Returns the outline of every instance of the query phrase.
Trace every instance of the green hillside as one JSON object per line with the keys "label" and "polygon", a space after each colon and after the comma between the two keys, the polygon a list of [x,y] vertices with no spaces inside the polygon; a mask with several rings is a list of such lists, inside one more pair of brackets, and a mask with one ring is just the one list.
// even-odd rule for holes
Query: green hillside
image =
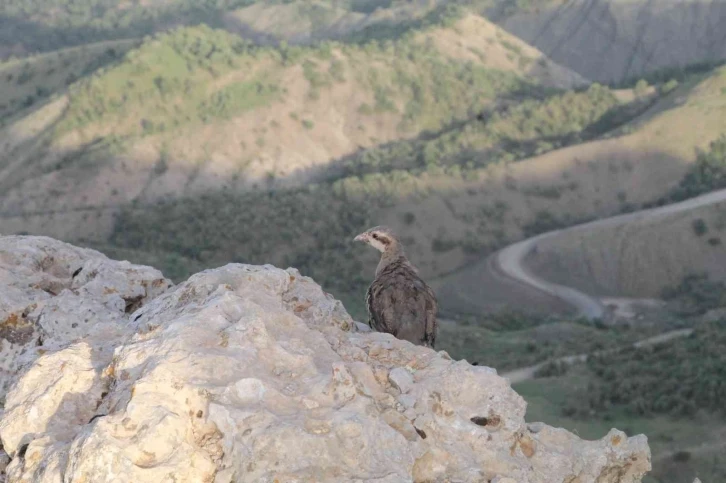
{"label": "green hillside", "polygon": [[0,6],[0,46],[8,48],[14,47],[20,52],[31,52],[55,50],[61,47],[79,45],[106,40],[140,37],[178,24],[201,23],[220,24],[221,12],[253,3],[248,0],[181,0],[121,3],[115,0],[4,0]]}
{"label": "green hillside", "polygon": [[[361,46],[331,43],[313,47],[260,48],[223,31],[197,27],[177,30],[147,43],[140,49],[132,52],[118,65],[73,87],[70,93],[71,100],[68,113],[58,127],[62,132],[97,125],[114,126],[114,136],[142,136],[172,131],[190,124],[217,122],[263,106],[282,105],[289,89],[279,81],[291,70],[300,68],[308,84],[307,95],[310,101],[316,101],[335,84],[355,81],[362,97],[372,97],[372,102],[359,104],[358,109],[362,115],[391,112],[402,117],[397,128],[403,131],[438,130],[444,125],[481,109],[494,98],[536,93],[536,87],[512,74],[488,69],[484,62],[458,62],[441,54],[437,49],[413,38],[407,38],[386,44],[372,42]],[[131,117],[142,119],[140,123],[126,124]],[[440,26],[454,20],[442,16]]]}
{"label": "green hillside", "polygon": [[723,450],[723,436],[726,432],[723,416],[723,403],[726,338],[726,326],[722,320],[697,324],[691,336],[643,349],[629,348],[589,359],[586,364],[572,367],[566,372],[518,384],[515,389],[528,400],[528,420],[560,425],[587,438],[602,434],[604,428],[618,427],[630,433],[644,432],[648,436],[653,456],[653,471],[644,481],[651,483],[678,483],[699,477],[704,481],[721,481],[726,473],[726,469],[720,456]]}
{"label": "green hillside", "polygon": [[0,64],[0,77],[3,87],[0,91],[0,126],[7,125],[17,118],[17,114],[29,111],[50,96],[63,91],[70,85],[123,56],[126,52],[138,42],[133,41],[115,41],[103,42],[66,49],[22,59],[10,60]]}
{"label": "green hillside", "polygon": [[[150,38],[136,48],[55,94],[44,92],[37,75],[28,84],[47,95],[10,120],[0,134],[5,141],[0,148],[0,186],[7,191],[0,211],[12,230],[42,230],[62,236],[88,237],[101,241],[109,235],[109,216],[130,201],[144,203],[229,189],[235,196],[254,189],[289,189],[351,175],[347,169],[363,175],[368,158],[354,161],[371,148],[444,136],[432,149],[493,151],[492,160],[470,164],[477,167],[502,157],[506,145],[520,144],[521,156],[579,140],[578,128],[604,119],[621,104],[605,89],[567,94],[557,86],[579,84],[582,80],[549,63],[541,54],[501,31],[485,19],[458,9],[440,8],[421,24],[387,41],[358,43],[327,42],[310,47],[259,47],[227,32],[204,26],[181,28]],[[481,116],[491,118],[486,133],[466,132],[460,140],[453,131]],[[536,131],[548,119],[547,109],[565,125],[549,124],[541,134]],[[404,169],[420,168],[433,163],[405,160]],[[99,225],[92,226],[87,218],[101,209]],[[25,94],[13,85],[11,95],[22,99]],[[515,126],[531,114],[542,118]],[[571,102],[578,109],[568,112],[563,105]],[[427,149],[429,158],[437,153],[423,145],[414,150]],[[488,44],[486,55],[473,46]],[[390,164],[375,171],[386,171],[398,167]],[[535,137],[547,138],[542,144]]]}

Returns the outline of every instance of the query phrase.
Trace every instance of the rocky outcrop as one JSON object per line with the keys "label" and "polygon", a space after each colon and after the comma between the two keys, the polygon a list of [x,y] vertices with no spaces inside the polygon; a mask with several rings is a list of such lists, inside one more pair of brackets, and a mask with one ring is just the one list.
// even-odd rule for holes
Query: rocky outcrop
{"label": "rocky outcrop", "polygon": [[497,22],[510,32],[536,47],[557,63],[575,71],[587,78],[601,82],[614,82],[637,77],[654,70],[726,59],[726,2],[710,0],[667,0],[651,1],[641,0],[625,2],[617,0],[572,0],[553,3],[538,9],[501,18]]}
{"label": "rocky outcrop", "polygon": [[629,437],[614,429],[599,441],[583,441],[567,431],[524,421],[526,404],[494,370],[451,360],[446,353],[415,346],[386,334],[363,332],[338,301],[293,269],[233,264],[200,273],[174,288],[156,270],[107,259],[103,255],[46,238],[0,237],[0,306],[5,321],[0,358],[13,361],[3,372],[5,404],[0,420],[0,438],[8,456],[7,475],[9,482],[230,482],[355,481],[398,482],[414,481],[501,482],[635,482],[650,468],[650,455],[645,436]]}

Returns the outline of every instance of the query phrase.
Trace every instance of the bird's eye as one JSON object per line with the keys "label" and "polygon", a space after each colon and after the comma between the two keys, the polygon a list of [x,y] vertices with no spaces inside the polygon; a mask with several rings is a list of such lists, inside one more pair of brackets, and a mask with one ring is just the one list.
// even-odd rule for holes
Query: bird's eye
{"label": "bird's eye", "polygon": [[372,235],[374,239],[378,239],[379,237],[378,235],[374,233],[373,235]]}

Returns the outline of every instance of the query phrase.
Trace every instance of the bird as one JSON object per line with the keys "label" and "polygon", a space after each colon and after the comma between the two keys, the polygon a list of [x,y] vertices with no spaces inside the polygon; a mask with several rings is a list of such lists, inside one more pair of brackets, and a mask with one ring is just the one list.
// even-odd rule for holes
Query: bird
{"label": "bird", "polygon": [[407,259],[402,243],[392,230],[385,226],[376,226],[356,236],[353,241],[364,242],[381,252],[381,257],[375,273],[375,279],[367,290],[365,300],[369,316],[369,326],[376,331],[389,333],[400,339],[406,340],[414,344],[434,348],[437,334],[437,321],[438,303],[434,292],[420,277],[417,270]]}

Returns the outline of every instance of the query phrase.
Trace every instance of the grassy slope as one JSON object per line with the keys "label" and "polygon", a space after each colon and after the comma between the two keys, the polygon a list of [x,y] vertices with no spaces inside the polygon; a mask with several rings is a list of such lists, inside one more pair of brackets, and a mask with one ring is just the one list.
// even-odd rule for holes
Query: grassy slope
{"label": "grassy slope", "polygon": [[[373,254],[353,245],[350,241],[354,235],[379,219],[381,212],[397,209],[397,201],[404,199],[407,205],[414,198],[425,202],[430,196],[439,196],[441,185],[463,183],[465,177],[473,182],[487,170],[463,168],[453,159],[448,163],[443,155],[427,167],[425,158],[413,155],[408,156],[413,171],[397,170],[351,177],[298,190],[283,190],[267,194],[235,192],[231,190],[167,202],[157,206],[129,206],[118,221],[112,240],[116,244],[161,253],[178,253],[206,264],[220,264],[230,260],[293,265],[314,276],[330,290],[343,298],[354,297],[356,307],[369,275],[363,267],[374,267]],[[555,129],[559,135],[547,138],[564,142],[573,135],[572,124],[595,124],[617,104],[611,93],[600,88],[594,88],[580,94],[557,96],[533,104],[528,103],[508,114],[481,121],[473,121],[428,142],[404,144],[402,149],[425,153],[430,145],[434,149],[479,151],[473,164],[492,162],[500,155],[502,139],[523,149],[537,149],[537,131]],[[476,211],[472,216],[494,218],[505,215],[507,206],[493,207]],[[385,160],[395,160],[400,149],[393,147],[377,157],[376,169],[384,169]],[[372,161],[364,156],[350,161],[349,170],[369,171]],[[393,224],[402,228],[416,226],[421,222],[404,215]],[[440,240],[431,240],[432,250],[440,254],[451,249]],[[481,248],[481,238],[472,237],[466,250],[473,253]],[[413,255],[420,240],[406,240]],[[535,199],[552,195],[534,191],[526,195]]]}

